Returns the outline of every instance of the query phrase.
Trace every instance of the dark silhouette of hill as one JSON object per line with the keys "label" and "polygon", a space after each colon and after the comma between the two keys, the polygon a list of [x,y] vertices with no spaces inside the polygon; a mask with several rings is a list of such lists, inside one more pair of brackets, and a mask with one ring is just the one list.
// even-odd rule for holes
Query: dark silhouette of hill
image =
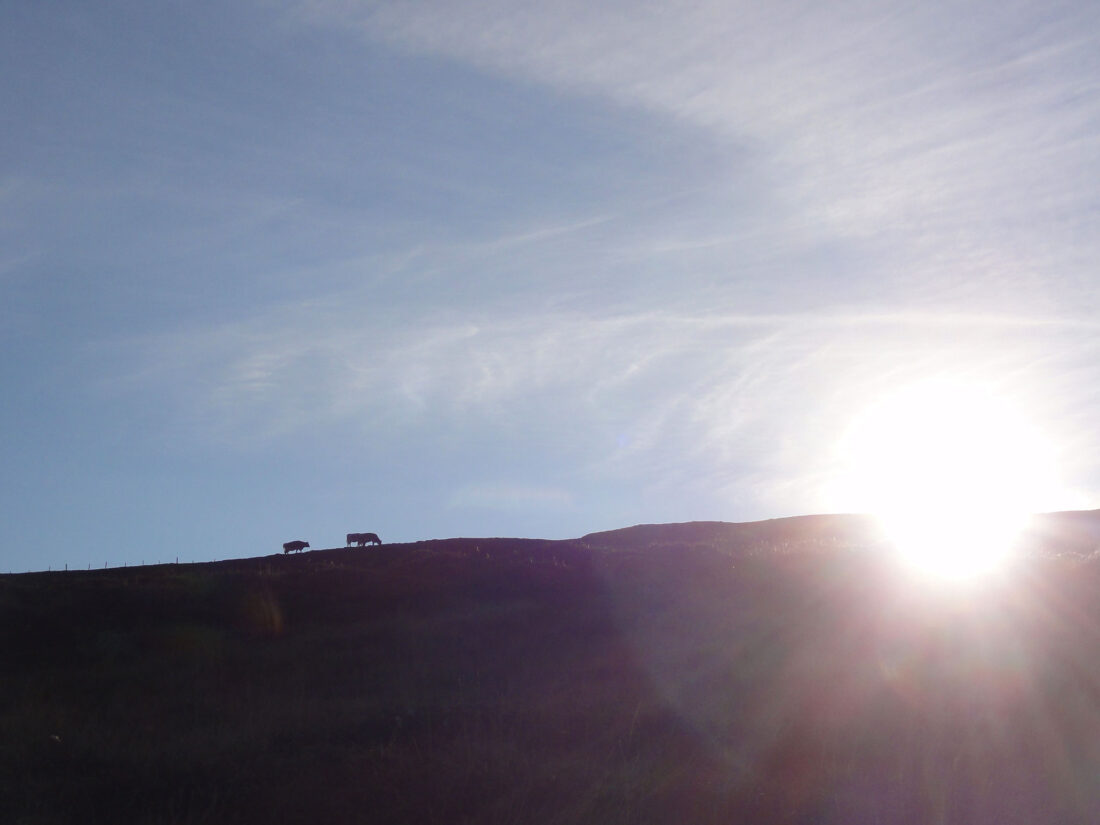
{"label": "dark silhouette of hill", "polygon": [[1036,516],[1025,532],[1022,541],[1025,552],[1049,554],[1062,554],[1080,556],[1087,556],[1100,549],[1100,510],[1046,513]]}
{"label": "dark silhouette of hill", "polygon": [[865,515],[841,515],[800,516],[745,523],[733,523],[714,521],[700,521],[684,523],[639,525],[615,530],[588,534],[579,540],[592,547],[621,549],[654,547],[674,545],[687,546],[707,545],[737,552],[766,551],[833,544],[872,543],[881,540],[873,520]]}
{"label": "dark silhouette of hill", "polygon": [[[886,541],[873,517],[857,514],[829,514],[790,517],[744,523],[733,523],[714,521],[640,525],[586,535],[579,540],[591,547],[615,549],[681,546],[708,546],[741,553],[801,549],[834,545],[876,545]],[[1026,554],[1064,554],[1085,556],[1100,548],[1100,510],[1044,513],[1034,516],[1021,539],[1021,549]]]}
{"label": "dark silhouette of hill", "polygon": [[1093,559],[1099,512],[1052,514],[1037,520],[1025,550],[1003,574],[965,588],[916,583],[893,564],[867,518],[819,515],[746,524],[642,525],[566,541],[470,538],[325,550],[214,563],[0,576],[0,821],[18,823],[571,823],[1087,823],[1100,808],[1100,561]]}

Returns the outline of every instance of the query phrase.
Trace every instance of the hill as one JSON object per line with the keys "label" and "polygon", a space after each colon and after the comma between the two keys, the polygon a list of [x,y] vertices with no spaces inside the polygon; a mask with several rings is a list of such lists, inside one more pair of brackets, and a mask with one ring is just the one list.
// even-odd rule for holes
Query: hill
{"label": "hill", "polygon": [[739,553],[768,552],[780,549],[806,548],[833,545],[867,545],[881,540],[872,518],[860,515],[809,515],[743,523],[711,521],[665,524],[647,524],[585,535],[580,541],[592,547],[617,549],[680,546],[709,546]]}
{"label": "hill", "polygon": [[1100,763],[1100,567],[1088,554],[1096,513],[1051,515],[1011,574],[967,591],[915,587],[892,566],[858,517],[808,517],[750,524],[645,525],[563,541],[469,538],[210,563],[0,577],[0,809],[12,823],[562,822],[1089,823],[1100,806],[1094,767]]}

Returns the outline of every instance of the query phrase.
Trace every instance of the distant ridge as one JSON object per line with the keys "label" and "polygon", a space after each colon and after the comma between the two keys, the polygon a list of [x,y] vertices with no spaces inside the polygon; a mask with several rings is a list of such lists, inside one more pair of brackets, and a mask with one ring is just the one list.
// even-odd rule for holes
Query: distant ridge
{"label": "distant ridge", "polygon": [[867,515],[851,514],[824,514],[787,517],[760,521],[736,523],[717,521],[699,521],[663,524],[644,524],[585,535],[579,540],[592,548],[635,549],[675,545],[710,545],[727,550],[739,550],[819,543],[873,543],[881,539],[873,518]]}
{"label": "distant ridge", "polygon": [[[589,547],[618,550],[707,545],[727,551],[743,551],[789,548],[836,544],[871,545],[885,540],[874,518],[865,514],[820,514],[788,517],[749,522],[696,521],[679,523],[645,524],[587,534],[578,540]],[[1086,556],[1100,552],[1100,509],[1080,511],[1065,511],[1036,514],[1020,537],[1020,548],[1029,554]]]}
{"label": "distant ridge", "polygon": [[1025,550],[1039,552],[1046,554],[1088,556],[1100,551],[1100,509],[1083,511],[1066,511],[1037,514],[1022,535],[1021,542]]}
{"label": "distant ridge", "polygon": [[[189,567],[248,572],[267,565],[309,564],[319,562],[372,566],[379,560],[408,559],[410,553],[473,555],[496,559],[549,557],[557,559],[586,557],[596,550],[628,551],[710,549],[736,554],[778,552],[850,547],[873,548],[887,541],[874,517],[867,514],[812,514],[745,522],[703,521],[645,524],[589,533],[576,539],[555,539],[504,537],[454,537],[390,543],[374,549],[317,546],[302,555],[288,556],[273,549],[270,554],[184,562],[160,562],[71,569],[0,574],[0,579],[12,576],[64,575],[109,570],[121,575],[139,576],[156,570]],[[1017,548],[1026,556],[1100,557],[1100,509],[1036,513],[1020,536]]]}

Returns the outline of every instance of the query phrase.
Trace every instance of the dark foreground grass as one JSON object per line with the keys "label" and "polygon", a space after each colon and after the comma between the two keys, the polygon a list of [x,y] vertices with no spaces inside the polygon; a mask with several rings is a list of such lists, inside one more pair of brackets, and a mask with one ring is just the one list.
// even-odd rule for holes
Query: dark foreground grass
{"label": "dark foreground grass", "polygon": [[1095,566],[1069,559],[1035,559],[979,590],[952,593],[913,586],[864,549],[810,542],[771,553],[709,544],[599,550],[577,544],[510,540],[455,540],[198,565],[0,578],[0,640],[4,654],[0,701],[0,821],[15,823],[580,823],[934,823],[1093,823],[1100,808],[1100,614]]}

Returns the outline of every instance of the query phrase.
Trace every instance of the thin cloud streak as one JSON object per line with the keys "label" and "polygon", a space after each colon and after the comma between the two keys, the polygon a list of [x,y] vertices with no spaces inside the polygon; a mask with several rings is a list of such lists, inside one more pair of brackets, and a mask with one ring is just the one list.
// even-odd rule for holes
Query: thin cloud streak
{"label": "thin cloud streak", "polygon": [[[649,489],[697,489],[708,498],[725,495],[755,512],[808,511],[827,503],[820,489],[831,468],[830,449],[853,416],[882,393],[934,375],[997,381],[1045,422],[1081,418],[1090,401],[1087,387],[1051,381],[1089,353],[1100,358],[1100,324],[1047,318],[940,316],[902,313],[811,315],[691,315],[651,312],[614,318],[539,314],[513,319],[436,317],[411,328],[385,322],[358,329],[352,313],[324,303],[306,312],[289,309],[241,324],[149,339],[125,349],[143,353],[137,364],[115,369],[129,375],[128,384],[109,391],[158,398],[187,442],[248,450],[322,429],[384,439],[428,438],[438,430],[462,432],[472,443],[492,432],[523,445],[520,462],[567,467],[589,480],[647,476]],[[1087,487],[1088,464],[1066,450],[1066,474]],[[494,496],[468,494],[451,504],[489,506]]]}
{"label": "thin cloud streak", "polygon": [[896,268],[885,274],[916,291],[929,279],[952,286],[947,296],[962,304],[978,296],[995,303],[1008,278],[1021,305],[1043,303],[1054,311],[1096,306],[1096,296],[1076,285],[1073,275],[1100,251],[1095,233],[1072,217],[1090,209],[1095,197],[1086,182],[1100,177],[1100,143],[1092,125],[1100,115],[1100,48],[1100,13],[1088,4],[976,3],[964,19],[954,4],[866,4],[845,10],[831,5],[800,3],[557,4],[535,6],[488,0],[461,4],[433,3],[313,2],[300,7],[307,19],[355,29],[420,52],[446,55],[497,72],[520,75],[570,92],[592,93],[673,116],[719,132],[759,153],[777,197],[804,232],[889,244]]}

